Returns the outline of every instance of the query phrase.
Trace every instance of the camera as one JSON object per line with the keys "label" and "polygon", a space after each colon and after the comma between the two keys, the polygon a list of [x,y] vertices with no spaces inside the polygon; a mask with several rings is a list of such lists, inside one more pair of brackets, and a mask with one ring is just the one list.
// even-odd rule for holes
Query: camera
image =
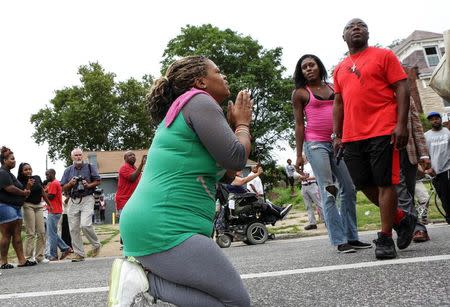
{"label": "camera", "polygon": [[96,187],[96,188],[93,193],[95,197],[97,195],[99,196],[103,193],[103,189]]}
{"label": "camera", "polygon": [[76,176],[72,178],[76,180],[76,183],[74,187],[74,191],[80,193],[81,193],[85,191],[85,186],[84,188],[83,182],[84,178],[80,176]]}

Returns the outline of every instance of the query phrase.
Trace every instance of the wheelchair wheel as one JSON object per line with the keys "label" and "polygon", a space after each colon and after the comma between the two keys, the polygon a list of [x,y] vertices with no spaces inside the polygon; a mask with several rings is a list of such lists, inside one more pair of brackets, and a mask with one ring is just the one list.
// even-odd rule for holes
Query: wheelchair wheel
{"label": "wheelchair wheel", "polygon": [[251,244],[247,238],[243,240],[242,241],[242,242],[248,245],[252,245],[252,242]]}
{"label": "wheelchair wheel", "polygon": [[226,234],[220,234],[216,239],[216,243],[222,248],[227,248],[231,246],[232,240],[231,236],[230,236]]}
{"label": "wheelchair wheel", "polygon": [[262,244],[266,242],[268,238],[268,231],[265,225],[261,223],[257,222],[249,225],[246,232],[247,239],[248,243],[244,241],[247,244],[255,245],[258,244]]}

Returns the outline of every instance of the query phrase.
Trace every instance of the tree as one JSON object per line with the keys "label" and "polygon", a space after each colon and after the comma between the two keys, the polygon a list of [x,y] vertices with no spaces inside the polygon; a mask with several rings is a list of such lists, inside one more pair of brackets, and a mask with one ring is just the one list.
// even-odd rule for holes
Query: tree
{"label": "tree", "polygon": [[152,76],[144,76],[141,82],[132,78],[123,82],[114,82],[115,74],[105,71],[99,63],[89,63],[89,65],[80,66],[77,72],[80,76],[81,86],[74,86],[56,90],[54,98],[50,102],[50,106],[47,106],[31,116],[31,123],[35,126],[35,131],[32,136],[39,145],[47,141],[49,147],[48,154],[51,159],[62,159],[70,163],[70,153],[72,149],[79,146],[84,150],[96,151],[103,150],[118,150],[147,148],[152,138],[154,130],[145,111],[145,95],[152,81]]}
{"label": "tree", "polygon": [[250,157],[255,160],[269,162],[273,160],[268,153],[275,147],[276,140],[287,139],[293,124],[293,116],[290,97],[293,86],[290,79],[283,77],[285,69],[281,64],[282,48],[265,49],[255,40],[248,36],[244,36],[229,29],[222,30],[209,24],[200,26],[194,26],[188,25],[181,29],[181,34],[170,40],[163,54],[162,67],[163,73],[171,62],[181,57],[191,55],[204,55],[216,63],[226,76],[233,96],[229,98],[233,101],[239,90],[247,88],[251,90],[254,102],[254,112],[252,128],[252,135],[254,139],[254,144]]}
{"label": "tree", "polygon": [[390,44],[385,48],[392,49],[399,45],[403,43],[405,39],[395,39],[395,40],[390,43],[392,44]]}

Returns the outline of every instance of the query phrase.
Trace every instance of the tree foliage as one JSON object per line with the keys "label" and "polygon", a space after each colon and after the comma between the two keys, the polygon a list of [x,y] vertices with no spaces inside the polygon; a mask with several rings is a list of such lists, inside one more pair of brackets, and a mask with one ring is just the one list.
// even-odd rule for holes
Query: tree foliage
{"label": "tree foliage", "polygon": [[145,148],[149,146],[154,130],[151,125],[145,110],[145,95],[152,80],[152,76],[144,76],[141,82],[132,78],[122,82],[115,82],[115,74],[105,71],[99,63],[92,63],[88,65],[80,66],[78,70],[80,77],[81,85],[63,88],[55,91],[55,96],[51,99],[50,104],[31,116],[31,123],[35,126],[35,131],[32,137],[39,144],[47,142],[49,146],[48,154],[51,159],[62,159],[69,163],[71,150],[76,147],[91,151],[136,149]]}
{"label": "tree foliage", "polygon": [[226,75],[233,96],[229,99],[234,100],[239,90],[247,88],[251,90],[254,102],[254,112],[252,128],[252,135],[254,139],[254,144],[250,158],[268,163],[272,160],[269,153],[275,146],[277,141],[281,139],[288,139],[289,131],[293,124],[292,108],[290,102],[290,97],[292,89],[292,81],[282,76],[286,68],[281,64],[282,48],[266,49],[249,36],[244,36],[229,29],[222,30],[209,24],[200,26],[194,26],[188,25],[181,29],[181,34],[170,40],[163,54],[162,67],[163,73],[170,63],[181,57],[191,55],[205,55],[218,65],[222,72]]}

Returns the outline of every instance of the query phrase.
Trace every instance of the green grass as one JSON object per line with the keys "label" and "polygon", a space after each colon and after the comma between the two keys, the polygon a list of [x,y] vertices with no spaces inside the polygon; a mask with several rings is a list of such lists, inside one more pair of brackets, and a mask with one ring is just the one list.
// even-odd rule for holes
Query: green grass
{"label": "green grass", "polygon": [[292,204],[294,209],[297,211],[306,211],[304,204],[303,199],[301,195],[300,190],[296,189],[296,196],[292,197],[290,192],[290,188],[275,188],[265,196],[270,200],[270,201],[277,205],[282,206],[288,204]]}

